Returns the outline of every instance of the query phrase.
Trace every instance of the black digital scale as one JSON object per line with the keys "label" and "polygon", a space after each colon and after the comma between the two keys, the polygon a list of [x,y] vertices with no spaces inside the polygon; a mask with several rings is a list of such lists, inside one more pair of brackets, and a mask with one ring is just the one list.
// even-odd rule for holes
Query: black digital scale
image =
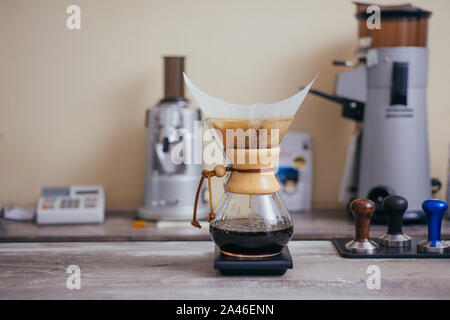
{"label": "black digital scale", "polygon": [[215,269],[219,270],[222,275],[275,275],[279,276],[284,275],[287,269],[293,269],[293,264],[291,255],[286,245],[279,254],[268,257],[236,257],[223,254],[216,245],[215,250],[214,270]]}

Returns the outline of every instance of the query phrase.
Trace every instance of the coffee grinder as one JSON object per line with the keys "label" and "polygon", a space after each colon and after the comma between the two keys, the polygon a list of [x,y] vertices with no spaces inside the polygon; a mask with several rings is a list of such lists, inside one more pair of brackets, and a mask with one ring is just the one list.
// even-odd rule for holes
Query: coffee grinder
{"label": "coffee grinder", "polygon": [[[387,195],[400,194],[408,199],[409,207],[404,216],[404,222],[424,222],[425,216],[421,206],[423,199],[427,199],[440,188],[440,183],[436,179],[430,180],[426,102],[426,93],[428,66],[427,31],[430,12],[409,5],[393,6],[372,6],[368,4],[356,3],[357,9],[359,47],[357,51],[358,61],[334,61],[335,65],[354,68],[338,74],[334,96],[312,89],[312,93],[339,103],[343,106],[342,116],[363,123],[362,135],[354,139],[354,145],[349,150],[347,169],[351,168],[344,176],[341,193],[346,195],[349,202],[356,198],[368,198],[375,203],[376,209],[372,219],[375,223],[384,223],[386,218],[382,208],[382,201]],[[380,24],[378,28],[369,22],[379,8]]]}
{"label": "coffee grinder", "polygon": [[[287,245],[293,235],[293,225],[289,214],[278,192],[280,187],[274,171],[280,150],[279,145],[295,114],[312,84],[300,92],[288,99],[272,104],[234,105],[223,100],[214,98],[199,90],[185,77],[186,83],[203,112],[210,130],[223,150],[229,163],[226,167],[220,165],[211,171],[203,170],[197,192],[196,203],[203,181],[207,178],[211,194],[211,177],[221,177],[228,175],[225,187],[225,192],[216,208],[210,207],[209,222],[210,234],[216,245],[216,252],[214,267],[224,274],[262,274],[281,275],[292,267],[292,260]],[[196,218],[196,213],[194,208],[192,226],[201,227]]]}
{"label": "coffee grinder", "polygon": [[[187,159],[178,163],[173,161],[172,153],[180,149],[186,150],[194,145],[194,130],[195,124],[201,122],[200,110],[187,108],[188,102],[184,95],[184,83],[183,79],[184,65],[184,57],[164,57],[164,98],[153,108],[146,111],[146,127],[148,128],[147,141],[146,172],[144,190],[144,205],[138,209],[138,217],[150,220],[189,220],[193,209],[194,196],[190,190],[195,189],[203,166]],[[203,219],[208,216],[208,206],[203,196],[198,205],[199,218]]]}

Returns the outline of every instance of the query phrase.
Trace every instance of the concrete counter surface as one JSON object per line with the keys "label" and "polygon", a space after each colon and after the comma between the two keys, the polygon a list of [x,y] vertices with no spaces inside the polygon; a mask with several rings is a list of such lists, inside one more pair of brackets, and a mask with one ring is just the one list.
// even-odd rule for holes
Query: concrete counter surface
{"label": "concrete counter surface", "polygon": [[[295,267],[282,276],[222,276],[213,269],[214,247],[213,242],[201,241],[153,242],[90,242],[68,243],[0,243],[0,299],[450,299],[450,260],[440,259],[419,260],[411,259],[343,259],[338,254],[330,241],[292,241],[289,245]],[[70,274],[65,272],[71,264],[80,267],[81,289],[68,289],[65,285]],[[380,272],[380,289],[367,288],[368,266],[378,265]]]}

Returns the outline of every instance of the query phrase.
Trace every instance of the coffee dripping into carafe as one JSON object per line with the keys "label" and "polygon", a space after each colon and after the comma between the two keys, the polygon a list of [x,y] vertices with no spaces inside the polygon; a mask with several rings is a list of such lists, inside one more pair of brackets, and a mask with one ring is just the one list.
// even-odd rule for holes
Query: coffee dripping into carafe
{"label": "coffee dripping into carafe", "polygon": [[[264,258],[278,255],[292,238],[293,226],[289,213],[278,192],[280,187],[274,172],[280,150],[279,144],[287,130],[298,108],[302,103],[314,80],[304,89],[288,99],[273,104],[234,105],[223,100],[211,97],[194,86],[190,80],[185,76],[186,83],[203,112],[209,128],[224,151],[229,166],[217,166],[211,171],[203,170],[197,193],[198,198],[203,181],[208,179],[209,195],[211,201],[211,178],[227,176],[224,194],[214,210],[210,201],[209,227],[211,236],[221,253],[229,257],[248,258]],[[194,208],[192,226],[202,227],[196,219],[196,204]]]}

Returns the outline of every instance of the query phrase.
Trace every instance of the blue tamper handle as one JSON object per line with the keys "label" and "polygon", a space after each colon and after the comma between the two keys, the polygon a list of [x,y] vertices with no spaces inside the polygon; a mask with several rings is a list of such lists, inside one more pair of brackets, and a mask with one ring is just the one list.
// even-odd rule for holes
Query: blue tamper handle
{"label": "blue tamper handle", "polygon": [[425,212],[427,218],[428,224],[428,241],[433,242],[441,242],[441,230],[442,220],[444,215],[448,209],[448,204],[444,201],[432,199],[431,200],[427,200],[422,203],[422,207]]}

